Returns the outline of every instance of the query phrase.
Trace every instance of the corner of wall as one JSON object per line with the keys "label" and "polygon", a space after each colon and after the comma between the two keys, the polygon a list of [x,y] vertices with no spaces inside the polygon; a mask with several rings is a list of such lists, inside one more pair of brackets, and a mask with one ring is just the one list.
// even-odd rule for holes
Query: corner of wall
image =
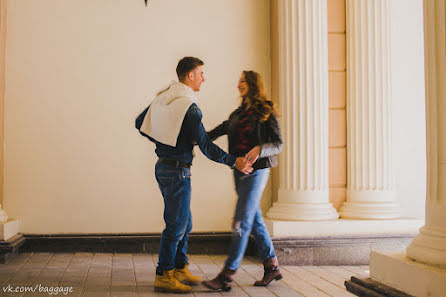
{"label": "corner of wall", "polygon": [[4,121],[5,95],[5,63],[6,41],[6,0],[0,0],[0,204],[4,205],[3,204],[3,190],[4,168]]}

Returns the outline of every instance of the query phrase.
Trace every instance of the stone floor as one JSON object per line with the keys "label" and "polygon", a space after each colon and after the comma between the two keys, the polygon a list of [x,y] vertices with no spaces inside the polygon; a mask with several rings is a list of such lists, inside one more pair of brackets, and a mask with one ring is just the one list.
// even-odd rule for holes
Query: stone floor
{"label": "stone floor", "polygon": [[[2,285],[0,292],[1,297],[55,296],[84,297],[132,297],[171,296],[177,294],[162,294],[154,292],[153,285],[157,255],[147,254],[75,253],[22,253],[7,264],[0,264],[0,281]],[[248,257],[243,262],[241,268],[237,273],[231,292],[211,292],[201,285],[193,287],[193,292],[182,296],[321,296],[354,296],[345,290],[344,281],[353,276],[368,277],[368,266],[281,266],[284,277],[282,281],[272,283],[266,288],[252,286],[255,279],[260,279],[263,273],[261,264],[257,259]],[[193,273],[199,275],[203,278],[213,278],[220,270],[225,258],[221,255],[191,255],[190,262],[190,268]],[[36,291],[22,292],[31,289]]]}

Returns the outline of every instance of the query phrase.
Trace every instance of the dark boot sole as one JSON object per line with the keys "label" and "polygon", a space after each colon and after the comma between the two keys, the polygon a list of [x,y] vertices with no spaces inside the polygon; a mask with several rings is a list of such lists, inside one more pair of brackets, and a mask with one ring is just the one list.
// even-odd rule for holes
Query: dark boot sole
{"label": "dark boot sole", "polygon": [[229,286],[224,286],[220,288],[217,288],[207,285],[206,282],[202,282],[202,283],[206,288],[216,291],[222,291],[227,292],[231,291],[231,287]]}
{"label": "dark boot sole", "polygon": [[201,281],[197,283],[191,282],[182,282],[183,284],[191,286],[196,286],[200,284],[201,282]]}
{"label": "dark boot sole", "polygon": [[164,288],[154,287],[154,291],[156,292],[171,293],[183,294],[187,294],[192,292],[192,290],[186,291],[180,291],[168,289]]}
{"label": "dark boot sole", "polygon": [[265,284],[259,283],[261,284],[255,283],[254,286],[258,286],[265,287],[269,285],[272,281],[273,280],[279,281],[280,280],[284,277],[281,274],[279,275],[274,278],[269,282]]}

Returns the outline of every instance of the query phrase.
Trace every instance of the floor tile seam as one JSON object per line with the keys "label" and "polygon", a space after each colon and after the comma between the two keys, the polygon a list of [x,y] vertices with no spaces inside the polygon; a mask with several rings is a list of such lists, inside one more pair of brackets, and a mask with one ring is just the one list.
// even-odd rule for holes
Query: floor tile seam
{"label": "floor tile seam", "polygon": [[[96,267],[100,267],[107,266],[107,268],[110,264],[110,269],[112,268],[113,264],[113,255],[110,255],[110,257],[101,255],[97,256],[98,253],[94,253],[91,262],[91,266]],[[111,261],[97,262],[95,264],[95,259],[96,257],[98,259],[102,257],[106,259]],[[99,263],[101,264],[98,264]],[[97,264],[99,265],[96,265]]]}
{"label": "floor tile seam", "polygon": [[358,272],[358,269],[361,269],[357,267],[359,266],[352,266],[356,268],[351,268],[351,266],[341,266],[344,268],[347,270],[348,270],[360,276],[363,274],[365,274],[365,272],[361,270],[361,272]]}
{"label": "floor tile seam", "polygon": [[[335,272],[327,268],[327,266],[322,266],[318,266],[321,267],[323,269],[324,269],[330,272],[334,273],[338,275],[346,280],[347,280],[351,277],[350,273],[353,273],[349,271],[344,269],[340,266],[328,266],[329,267],[335,267],[341,270],[341,271],[348,272],[350,276],[346,277],[340,274],[338,273],[340,272]],[[357,276],[355,273],[354,276]]]}
{"label": "floor tile seam", "polygon": [[[282,268],[292,275],[298,279],[302,281],[313,288],[321,292],[326,295],[331,296],[331,294],[322,290],[319,288],[314,286],[310,283],[304,279],[300,277],[291,271],[289,270],[285,267]],[[306,295],[302,292],[300,292],[296,290],[299,294]]]}
{"label": "floor tile seam", "polygon": [[[342,289],[345,289],[345,287],[343,286],[338,285],[338,284],[333,281],[332,281],[326,276],[320,275],[302,266],[302,268],[309,272],[310,272],[331,283],[336,286]],[[339,276],[337,275],[333,273],[335,276]],[[340,279],[342,279],[341,277]]]}
{"label": "floor tile seam", "polygon": [[2,284],[2,286],[6,285],[7,282],[10,281],[13,276],[28,262],[29,262],[30,259],[34,253],[31,253],[29,257],[22,263],[23,264],[19,266],[14,273],[11,274],[10,277],[5,280]]}
{"label": "floor tile seam", "polygon": [[[235,282],[240,289],[248,296],[250,296],[250,294],[240,285],[236,282]],[[221,269],[214,259],[210,257],[209,257],[214,264],[215,265],[220,269]],[[223,263],[223,267],[225,267],[225,263]]]}
{"label": "floor tile seam", "polygon": [[[208,273],[207,275],[201,267],[199,263],[192,262],[199,268],[199,269],[202,273],[203,275],[207,277],[208,280],[209,278]],[[218,293],[219,296],[224,296],[220,293],[222,292],[215,292]],[[213,260],[214,264],[215,265],[216,265],[214,261]]]}
{"label": "floor tile seam", "polygon": [[350,274],[352,275],[350,276],[358,276],[360,275],[356,272],[350,270],[342,266],[337,266],[338,268],[344,271],[349,273]]}
{"label": "floor tile seam", "polygon": [[[326,289],[334,290],[335,295],[332,294],[334,293],[325,292],[333,296],[337,296],[336,292],[342,295],[343,296],[348,295],[348,291],[344,288],[346,287],[340,287],[340,286],[321,276],[315,273],[310,270],[306,269],[304,267],[300,267],[313,275],[318,278],[312,281],[318,283],[320,278],[321,279],[326,282],[321,284],[324,285],[328,284],[333,286],[335,287],[329,288]],[[323,289],[319,287],[315,284],[314,283],[309,283],[311,284],[316,288],[320,288],[322,291]]]}
{"label": "floor tile seam", "polygon": [[[34,287],[34,282],[35,282],[37,278],[48,264],[51,258],[54,257],[54,253],[50,253],[51,255],[44,266],[41,270],[39,274],[35,277],[34,277],[33,281],[32,281],[30,286],[33,287]],[[23,292],[23,293],[18,296],[20,297],[24,296],[24,295],[28,292]],[[32,259],[30,258],[33,256],[29,257],[29,259]],[[34,256],[34,253],[33,254]]]}
{"label": "floor tile seam", "polygon": [[137,295],[139,297],[140,295],[139,288],[142,286],[139,286],[136,278],[136,273],[135,268],[136,270],[133,254],[131,256],[133,266],[133,270],[134,274],[133,272],[135,283],[135,284]]}
{"label": "floor tile seam", "polygon": [[[64,268],[62,273],[61,274],[58,278],[56,282],[58,285],[60,281],[67,270],[67,269],[69,265],[69,263],[70,262],[66,263],[65,268]],[[41,273],[40,272],[39,277],[41,276],[45,269],[43,269]]]}
{"label": "floor tile seam", "polygon": [[[303,269],[306,272],[310,274],[308,278],[306,279],[305,279],[308,283],[315,282],[319,282],[321,279],[327,283],[327,282],[330,284],[338,287],[337,285],[332,283],[332,282],[325,278],[313,272],[302,267],[299,268]],[[295,274],[299,272],[297,272],[295,273],[291,270],[288,270]]]}
{"label": "floor tile seam", "polygon": [[[126,266],[126,270],[131,271],[132,271],[133,275],[133,283],[136,285],[135,266],[132,254],[130,254],[130,256],[125,255],[124,257],[122,254],[116,253],[113,253],[112,261],[112,265],[110,275],[110,286],[112,286],[113,276],[113,271],[116,271],[115,266],[115,258],[127,258],[131,260],[131,268],[130,268]],[[125,263],[128,263],[128,261],[125,261]],[[116,256],[117,255],[119,256]]]}
{"label": "floor tile seam", "polygon": [[51,252],[51,257],[49,258],[47,262],[40,271],[38,275],[35,277],[31,285],[34,285],[40,275],[42,275],[42,273],[48,265],[48,264],[54,256],[56,254],[52,253]]}
{"label": "floor tile seam", "polygon": [[90,264],[84,277],[84,279],[82,287],[80,290],[79,295],[79,297],[81,297],[85,288],[85,285],[87,277],[91,267],[92,261],[93,263],[94,254],[95,254],[94,252],[91,258],[90,263]]}
{"label": "floor tile seam", "polygon": [[61,281],[66,273],[74,257],[74,253],[70,254],[72,255],[70,259],[70,260],[66,266],[64,271],[58,281],[58,286],[61,282]]}
{"label": "floor tile seam", "polygon": [[[241,267],[242,271],[243,270],[255,280],[256,280],[256,277],[252,275],[242,266]],[[266,286],[265,288],[274,295],[277,296],[278,296],[281,297],[274,292],[274,291],[269,288],[271,287]]]}
{"label": "floor tile seam", "polygon": [[[303,296],[309,296],[309,295],[305,293],[306,289],[302,290],[302,287],[296,286],[298,285],[294,286],[292,285],[295,283],[291,282],[287,281],[289,280],[284,280],[284,282],[288,288],[292,289],[293,290],[299,294]],[[323,295],[328,296],[326,293],[319,290],[318,290],[309,284],[304,282],[306,286],[307,288],[309,287],[313,290],[320,291]],[[303,281],[299,279],[300,282],[303,282]]]}
{"label": "floor tile seam", "polygon": [[[112,255],[112,265],[110,273],[109,284],[109,294],[110,296],[111,292],[113,285],[112,286],[113,275],[114,259],[116,254],[119,254],[115,252]],[[138,286],[137,287],[136,277],[134,272],[134,268],[131,270],[133,271],[133,275],[135,287],[137,291],[137,295],[139,295],[139,291],[137,290]],[[133,258],[133,256],[131,256],[132,264],[133,268],[134,267]],[[117,257],[119,257],[118,255]]]}

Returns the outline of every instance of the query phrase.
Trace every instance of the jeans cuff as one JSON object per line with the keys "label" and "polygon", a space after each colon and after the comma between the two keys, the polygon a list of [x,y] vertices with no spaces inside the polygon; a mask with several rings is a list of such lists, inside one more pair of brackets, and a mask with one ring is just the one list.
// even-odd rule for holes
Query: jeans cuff
{"label": "jeans cuff", "polygon": [[176,263],[175,264],[175,268],[178,269],[183,269],[185,267],[186,263],[180,263],[182,264]]}
{"label": "jeans cuff", "polygon": [[158,275],[162,276],[163,275],[163,271],[158,267],[156,269],[156,275]]}

